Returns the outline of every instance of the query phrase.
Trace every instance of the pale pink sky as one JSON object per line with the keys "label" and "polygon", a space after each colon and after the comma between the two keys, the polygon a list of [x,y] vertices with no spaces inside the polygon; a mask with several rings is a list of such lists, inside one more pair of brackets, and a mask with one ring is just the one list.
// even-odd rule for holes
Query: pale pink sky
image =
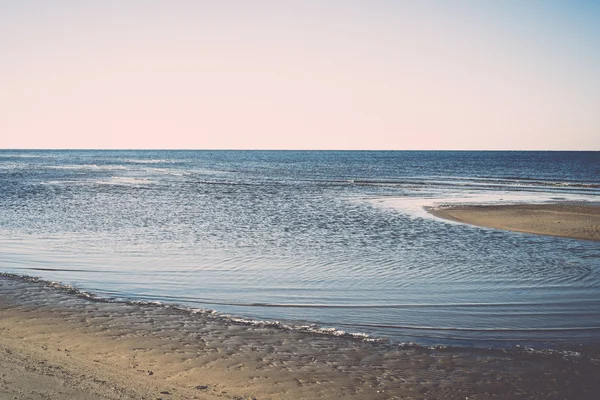
{"label": "pale pink sky", "polygon": [[61,1],[25,0],[0,2],[0,148],[147,148],[246,149],[567,149],[600,150],[600,7],[588,1],[551,2],[547,1],[303,1]]}

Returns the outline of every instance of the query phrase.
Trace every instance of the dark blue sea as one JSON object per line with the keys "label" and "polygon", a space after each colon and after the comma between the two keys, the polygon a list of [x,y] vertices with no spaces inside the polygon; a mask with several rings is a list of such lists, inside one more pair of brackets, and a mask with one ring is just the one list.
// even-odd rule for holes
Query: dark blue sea
{"label": "dark blue sea", "polygon": [[497,346],[528,345],[542,347],[594,343],[600,340],[600,242],[534,235],[471,226],[439,219],[425,212],[423,207],[453,204],[534,203],[565,201],[600,202],[600,152],[274,151],[34,151],[0,150],[0,272],[33,276],[75,287],[104,299],[159,302],[194,309],[206,309],[248,320],[280,321],[290,326],[312,326],[336,332],[360,333],[397,342],[415,342],[422,345]]}

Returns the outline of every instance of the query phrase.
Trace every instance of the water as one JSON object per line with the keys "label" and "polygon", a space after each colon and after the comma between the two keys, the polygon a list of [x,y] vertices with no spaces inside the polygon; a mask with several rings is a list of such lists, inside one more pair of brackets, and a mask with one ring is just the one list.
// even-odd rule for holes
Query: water
{"label": "water", "polygon": [[423,211],[423,206],[453,203],[576,201],[600,202],[600,152],[402,152],[232,151],[4,151],[0,152],[0,271],[34,276],[75,286],[107,298],[156,301],[212,310],[248,319],[282,320],[292,324],[313,324],[400,341],[414,341],[422,345],[440,344],[499,347],[526,344],[542,347],[594,343],[600,338],[600,243],[596,242],[526,234],[475,227],[440,220]]}

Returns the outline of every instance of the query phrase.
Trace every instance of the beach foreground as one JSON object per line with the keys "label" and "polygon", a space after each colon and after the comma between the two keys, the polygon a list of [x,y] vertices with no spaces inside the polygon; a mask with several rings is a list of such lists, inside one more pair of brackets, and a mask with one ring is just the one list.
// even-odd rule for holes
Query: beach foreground
{"label": "beach foreground", "polygon": [[438,217],[459,222],[485,227],[503,229],[521,232],[590,240],[600,241],[600,206],[571,203],[556,203],[554,204],[529,204],[454,206],[439,208],[428,208],[429,212]]}
{"label": "beach foreground", "polygon": [[489,399],[594,398],[600,388],[600,370],[596,351],[572,352],[535,352],[526,349],[506,351],[497,350],[432,348],[381,343],[349,338],[287,330],[272,326],[250,326],[207,312],[192,312],[165,306],[95,301],[69,290],[52,287],[48,283],[4,275],[0,279],[0,392],[2,398],[29,399],[249,399],[396,399]]}

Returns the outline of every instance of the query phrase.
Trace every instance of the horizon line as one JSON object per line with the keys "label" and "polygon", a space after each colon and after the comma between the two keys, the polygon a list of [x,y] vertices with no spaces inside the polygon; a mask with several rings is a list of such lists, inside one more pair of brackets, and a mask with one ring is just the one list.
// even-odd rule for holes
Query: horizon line
{"label": "horizon line", "polygon": [[424,151],[431,152],[435,151],[442,152],[474,152],[478,151],[491,152],[599,152],[600,149],[321,149],[317,148],[297,149],[275,148],[0,148],[0,151],[288,151],[292,152],[313,151],[320,151],[325,152],[329,151],[344,152],[366,152],[364,151],[374,152],[378,151],[385,152],[395,151],[402,152],[419,152]]}

